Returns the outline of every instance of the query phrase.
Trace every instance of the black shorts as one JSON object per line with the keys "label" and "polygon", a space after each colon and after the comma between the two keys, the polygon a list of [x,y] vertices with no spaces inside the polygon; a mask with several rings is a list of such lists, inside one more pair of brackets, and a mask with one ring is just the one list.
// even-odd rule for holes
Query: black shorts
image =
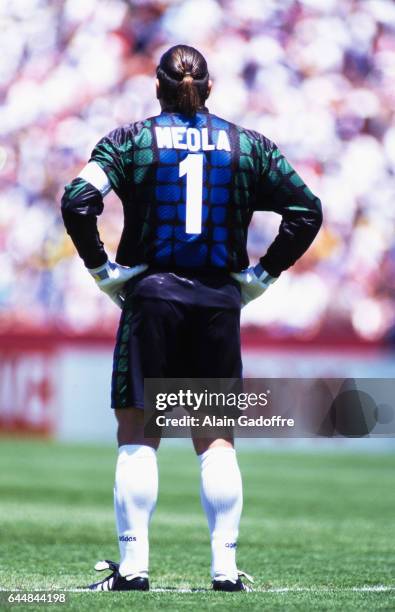
{"label": "black shorts", "polygon": [[[114,354],[112,385],[112,407],[119,409],[133,407],[144,408],[144,378],[241,378],[242,372],[240,341],[240,309],[238,300],[232,307],[223,307],[216,305],[210,300],[208,305],[201,287],[196,288],[202,299],[194,292],[189,291],[195,298],[182,301],[175,299],[162,299],[158,297],[147,297],[136,287],[132,287],[126,301],[121,317]],[[229,295],[234,289],[234,284],[230,283]]]}

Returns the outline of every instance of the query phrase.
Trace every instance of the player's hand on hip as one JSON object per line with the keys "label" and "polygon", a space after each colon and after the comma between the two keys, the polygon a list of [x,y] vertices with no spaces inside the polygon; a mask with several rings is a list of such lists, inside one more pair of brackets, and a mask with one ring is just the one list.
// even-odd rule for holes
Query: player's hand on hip
{"label": "player's hand on hip", "polygon": [[262,268],[261,264],[257,264],[255,267],[251,266],[244,270],[238,273],[231,273],[231,276],[240,283],[242,307],[244,306],[264,293],[271,284],[277,280],[277,277],[272,277]]}
{"label": "player's hand on hip", "polygon": [[130,268],[108,261],[100,267],[88,270],[94,279],[98,287],[105,293],[121,308],[122,308],[124,301],[123,288],[125,283],[130,279],[145,271],[148,267],[148,264],[140,264]]}

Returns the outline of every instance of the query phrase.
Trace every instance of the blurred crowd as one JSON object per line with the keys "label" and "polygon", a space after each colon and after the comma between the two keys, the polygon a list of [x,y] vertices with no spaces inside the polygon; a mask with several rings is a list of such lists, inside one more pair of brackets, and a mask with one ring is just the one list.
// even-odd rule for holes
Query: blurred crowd
{"label": "blurred crowd", "polygon": [[[265,326],[272,334],[308,337],[318,334],[356,335],[365,339],[390,339],[394,336],[395,264],[395,85],[395,3],[387,0],[128,0],[2,0],[0,12],[0,331],[37,327],[82,332],[113,327],[120,314],[111,301],[97,289],[74,250],[61,222],[59,207],[64,185],[79,173],[98,139],[116,126],[158,113],[153,76],[159,57],[168,46],[181,42],[198,47],[207,58],[214,85],[208,106],[210,111],[265,134],[279,147],[323,203],[325,223],[310,251],[261,298],[243,310],[243,323]],[[278,230],[279,216],[269,213],[255,214],[249,235],[249,251],[253,261],[263,254]],[[110,255],[115,252],[122,225],[122,209],[115,196],[109,195],[98,227]]]}

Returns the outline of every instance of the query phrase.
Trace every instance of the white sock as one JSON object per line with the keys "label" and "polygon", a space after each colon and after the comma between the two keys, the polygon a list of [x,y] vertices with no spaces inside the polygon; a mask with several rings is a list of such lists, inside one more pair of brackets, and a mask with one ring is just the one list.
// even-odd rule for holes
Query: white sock
{"label": "white sock", "polygon": [[158,486],[158,475],[156,455],[156,451],[151,447],[143,445],[124,445],[119,447],[119,453],[116,468],[114,495],[114,502],[120,554],[120,573],[124,576],[134,574],[148,576],[149,549],[148,534],[149,521],[156,505]]}
{"label": "white sock", "polygon": [[243,501],[241,476],[237,461],[235,450],[231,448],[217,447],[208,450],[199,456],[201,463],[201,501],[207,517],[211,540],[212,559],[211,574],[213,579],[220,580],[237,580],[236,551],[236,546]]}

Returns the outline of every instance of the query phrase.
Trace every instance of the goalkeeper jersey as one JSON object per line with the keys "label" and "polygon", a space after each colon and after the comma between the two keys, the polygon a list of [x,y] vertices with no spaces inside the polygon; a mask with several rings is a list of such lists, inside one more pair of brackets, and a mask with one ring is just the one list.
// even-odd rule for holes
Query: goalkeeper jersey
{"label": "goalkeeper jersey", "polygon": [[[105,172],[110,185],[122,202],[124,213],[124,225],[116,257],[118,263],[128,266],[145,263],[158,270],[216,273],[238,271],[248,266],[249,261],[246,248],[248,227],[254,211],[274,211],[282,216],[278,235],[260,261],[264,269],[273,276],[277,276],[295,262],[311,244],[321,224],[321,204],[293,169],[274,143],[259,133],[237,126],[202,109],[192,119],[175,112],[164,112],[151,118],[116,129],[98,142],[89,161],[94,162]],[[87,267],[94,268],[105,262],[107,258],[97,230],[97,216],[103,211],[103,194],[83,178],[76,178],[66,187],[62,202],[62,211],[66,227]]]}

